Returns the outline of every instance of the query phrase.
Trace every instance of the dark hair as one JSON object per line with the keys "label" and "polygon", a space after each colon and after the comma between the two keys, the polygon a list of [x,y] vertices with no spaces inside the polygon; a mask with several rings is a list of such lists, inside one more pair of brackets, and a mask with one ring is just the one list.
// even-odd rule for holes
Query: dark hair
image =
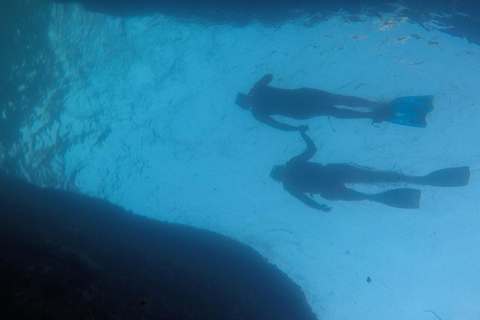
{"label": "dark hair", "polygon": [[284,167],[283,165],[277,165],[272,168],[270,175],[271,178],[277,181],[282,181],[282,175]]}
{"label": "dark hair", "polygon": [[242,93],[238,93],[236,98],[235,103],[236,104],[241,107],[246,109],[250,109],[250,106],[248,102],[248,95]]}

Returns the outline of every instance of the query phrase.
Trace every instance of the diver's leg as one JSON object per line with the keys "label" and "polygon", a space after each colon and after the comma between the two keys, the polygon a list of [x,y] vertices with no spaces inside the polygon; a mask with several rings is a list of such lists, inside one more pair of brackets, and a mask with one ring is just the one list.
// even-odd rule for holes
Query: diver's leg
{"label": "diver's leg", "polygon": [[344,184],[338,183],[333,182],[329,188],[321,193],[322,197],[328,200],[335,201],[335,200],[352,201],[359,201],[368,199],[369,195],[347,188]]}
{"label": "diver's leg", "polygon": [[361,183],[365,184],[386,183],[406,183],[420,185],[427,185],[445,187],[458,187],[468,185],[470,178],[470,167],[467,166],[441,169],[424,176],[411,176],[392,171],[385,171],[369,169],[347,164],[331,164],[324,167],[324,174],[328,175],[329,179],[338,183]]}
{"label": "diver's leg", "polygon": [[[357,119],[362,118],[371,119],[377,122],[388,120],[394,116],[394,111],[390,103],[374,102],[364,99],[356,97],[333,94],[326,91],[308,88],[301,88],[294,90],[297,101],[298,107],[295,118],[300,119],[304,119],[322,115],[330,116],[343,119]],[[368,108],[372,111],[358,111],[351,108]]]}
{"label": "diver's leg", "polygon": [[442,187],[459,187],[468,185],[470,178],[470,167],[467,166],[441,169],[433,172],[425,176],[410,176],[391,171],[383,171],[371,170],[348,165],[342,165],[348,167],[342,169],[345,183],[365,183],[369,184],[378,183],[406,183],[420,185],[426,185]]}
{"label": "diver's leg", "polygon": [[391,106],[391,102],[377,102],[353,96],[335,94],[324,91],[318,90],[322,92],[319,95],[326,104],[340,106],[347,106],[357,108],[363,107],[368,108],[374,109],[387,107]]}
{"label": "diver's leg", "polygon": [[324,113],[329,116],[342,119],[357,119],[362,118],[371,119],[375,121],[375,122],[379,122],[387,120],[392,117],[394,112],[392,108],[380,108],[367,112],[362,112],[346,108],[340,108],[333,106],[324,107]]}
{"label": "diver's leg", "polygon": [[413,209],[418,208],[420,203],[421,191],[417,189],[403,188],[395,189],[380,193],[374,194],[367,194],[350,189],[343,185],[339,186],[329,190],[327,193],[322,193],[322,197],[329,200],[357,201],[366,200],[378,202],[392,207],[408,209]]}
{"label": "diver's leg", "polygon": [[336,94],[321,90],[309,88],[300,88],[293,90],[305,101],[312,101],[319,102],[319,104],[324,105],[338,106],[361,107],[370,108],[372,109],[386,107],[391,105],[391,103],[380,102],[376,102],[365,99],[352,96],[342,95]]}
{"label": "diver's leg", "polygon": [[[377,122],[384,121],[390,119],[394,116],[394,111],[390,103],[375,102],[352,96],[339,95],[320,90],[304,88],[302,91],[301,95],[305,101],[309,101],[304,106],[310,106],[311,109],[310,113],[318,113],[321,109],[321,114],[343,119],[353,119],[364,118],[371,119]],[[371,109],[371,111],[358,111],[351,108],[363,108],[361,107]]]}
{"label": "diver's leg", "polygon": [[410,183],[420,183],[420,177],[414,177],[391,171],[383,171],[359,167],[354,165],[342,164],[332,164],[325,166],[325,168],[329,175],[336,177],[337,180],[343,183],[362,183],[366,184],[385,183],[401,183],[405,182]]}

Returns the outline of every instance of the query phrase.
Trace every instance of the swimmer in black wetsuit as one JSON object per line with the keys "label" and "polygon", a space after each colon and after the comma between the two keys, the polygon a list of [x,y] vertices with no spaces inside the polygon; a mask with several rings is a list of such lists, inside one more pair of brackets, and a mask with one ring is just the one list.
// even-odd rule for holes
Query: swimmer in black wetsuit
{"label": "swimmer in black wetsuit", "polygon": [[[312,88],[285,89],[268,86],[273,78],[272,74],[267,74],[255,84],[248,94],[238,93],[236,99],[236,104],[251,111],[254,117],[258,120],[273,127],[286,131],[292,131],[299,130],[300,126],[293,126],[276,121],[270,116],[279,115],[301,120],[321,116],[329,116],[346,119],[363,118],[371,119],[375,122],[389,121],[399,124],[418,127],[426,127],[425,117],[433,108],[433,96],[409,97],[400,98],[389,102],[374,102],[357,97],[340,95]],[[371,111],[362,112],[351,108],[369,108]]]}
{"label": "swimmer in black wetsuit", "polygon": [[324,165],[307,161],[316,153],[316,148],[312,140],[305,133],[307,126],[300,126],[300,133],[307,145],[307,150],[300,155],[292,159],[284,165],[272,167],[271,176],[274,180],[283,182],[284,188],[292,195],[311,207],[323,211],[331,211],[330,207],[318,203],[306,194],[319,194],[324,198],[330,200],[341,200],[350,201],[367,200],[379,202],[393,207],[404,208],[418,208],[421,194],[420,190],[407,188],[395,189],[377,194],[365,194],[346,187],[347,183],[355,184],[398,183],[407,183],[419,185],[428,185],[446,187],[466,186],[470,178],[470,167],[449,168],[435,171],[425,176],[409,176],[389,171],[378,171],[345,164],[334,164]]}

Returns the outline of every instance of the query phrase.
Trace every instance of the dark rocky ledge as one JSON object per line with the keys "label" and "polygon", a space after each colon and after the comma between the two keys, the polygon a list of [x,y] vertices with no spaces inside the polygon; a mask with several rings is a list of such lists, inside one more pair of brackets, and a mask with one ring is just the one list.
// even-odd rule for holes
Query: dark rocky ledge
{"label": "dark rocky ledge", "polygon": [[316,319],[300,288],[283,273],[248,246],[216,233],[176,224],[169,224],[135,215],[105,201],[89,197],[51,189],[42,189],[0,173],[0,300],[2,304],[2,314],[5,319],[238,319],[289,319],[293,320]]}

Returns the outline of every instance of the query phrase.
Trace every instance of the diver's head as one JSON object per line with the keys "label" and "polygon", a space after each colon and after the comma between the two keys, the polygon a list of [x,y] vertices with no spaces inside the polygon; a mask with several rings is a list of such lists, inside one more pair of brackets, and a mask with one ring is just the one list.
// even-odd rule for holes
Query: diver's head
{"label": "diver's head", "polygon": [[250,110],[251,108],[251,106],[249,102],[249,96],[245,94],[241,93],[238,93],[236,98],[235,103],[239,106],[245,109]]}
{"label": "diver's head", "polygon": [[270,175],[271,178],[277,181],[282,181],[283,179],[283,173],[284,165],[277,165],[272,168]]}

